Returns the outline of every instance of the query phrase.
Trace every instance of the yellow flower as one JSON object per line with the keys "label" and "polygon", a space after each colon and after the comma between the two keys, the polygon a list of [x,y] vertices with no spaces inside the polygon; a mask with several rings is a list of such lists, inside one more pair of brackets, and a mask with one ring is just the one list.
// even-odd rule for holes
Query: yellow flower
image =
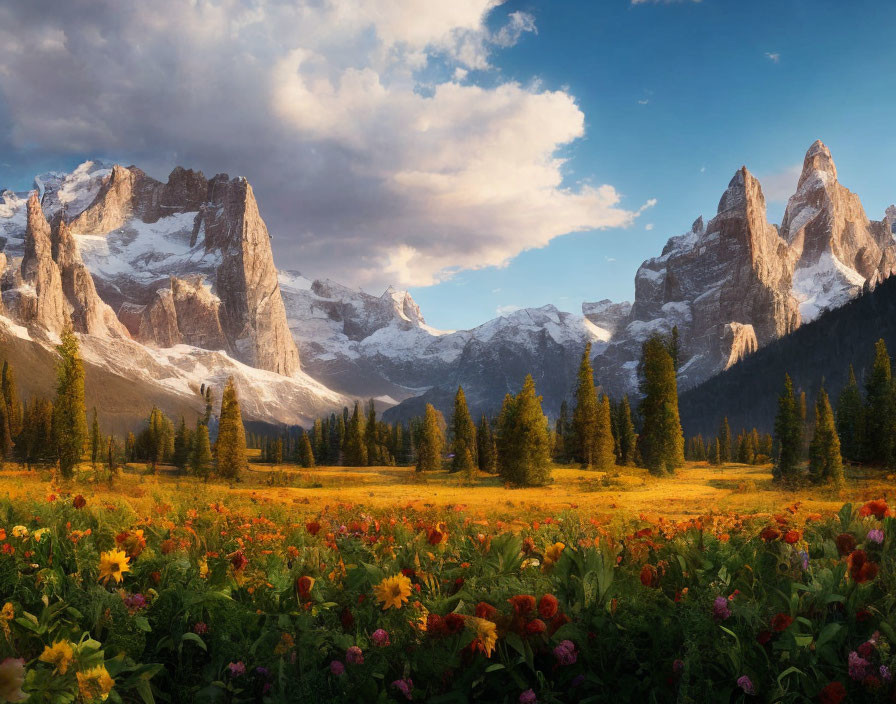
{"label": "yellow flower", "polygon": [[130,569],[128,564],[129,560],[125,552],[121,550],[113,550],[101,553],[99,571],[99,581],[107,584],[110,579],[114,579],[116,583],[120,583],[123,578],[123,573]]}
{"label": "yellow flower", "polygon": [[488,620],[476,617],[466,617],[466,624],[471,627],[474,632],[474,637],[473,646],[489,658],[494,650],[497,640],[497,629],[496,624]]}
{"label": "yellow flower", "polygon": [[60,674],[65,674],[74,656],[74,653],[70,643],[66,641],[59,641],[50,646],[45,646],[43,653],[39,657],[40,661],[54,665],[56,671]]}
{"label": "yellow flower", "polygon": [[387,610],[390,608],[400,609],[404,602],[407,602],[411,592],[411,582],[407,577],[401,574],[396,575],[383,579],[374,589],[377,600],[383,604],[383,610]]}
{"label": "yellow flower", "polygon": [[41,542],[43,536],[49,532],[49,529],[45,528],[42,528],[37,530],[32,534],[32,538],[37,542]]}
{"label": "yellow flower", "polygon": [[544,562],[542,566],[543,571],[549,571],[560,558],[565,546],[562,542],[558,542],[549,547],[545,551],[544,558]]}
{"label": "yellow flower", "polygon": [[206,578],[209,572],[208,562],[204,559],[199,562],[199,575],[202,579]]}
{"label": "yellow flower", "polygon": [[28,531],[26,527],[21,525],[18,525],[12,528],[12,535],[17,538],[24,538],[28,536]]}
{"label": "yellow flower", "polygon": [[100,665],[83,672],[76,673],[80,696],[84,701],[89,702],[99,699],[103,701],[107,699],[108,695],[115,683],[104,666]]}
{"label": "yellow flower", "polygon": [[6,620],[13,620],[15,613],[13,604],[7,601],[0,610],[0,617]]}

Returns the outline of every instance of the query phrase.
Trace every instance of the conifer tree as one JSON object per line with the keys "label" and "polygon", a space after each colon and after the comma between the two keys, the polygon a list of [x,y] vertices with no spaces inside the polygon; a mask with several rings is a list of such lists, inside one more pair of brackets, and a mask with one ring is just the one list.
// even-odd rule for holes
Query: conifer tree
{"label": "conifer tree", "polygon": [[192,436],[192,449],[189,464],[192,474],[207,481],[212,468],[213,457],[210,444],[208,426],[202,422],[198,422],[195,430]]}
{"label": "conifer tree", "polygon": [[779,398],[777,415],[775,421],[775,443],[777,447],[777,455],[773,472],[773,478],[777,481],[788,483],[794,482],[798,476],[802,442],[802,422],[797,398],[794,392],[792,382],[789,375],[785,375],[785,382],[783,391]]}
{"label": "conifer tree", "polygon": [[364,422],[361,411],[360,403],[356,401],[353,412],[346,428],[346,434],[344,454],[346,465],[356,467],[367,466],[367,450],[364,440]]}
{"label": "conifer tree", "polygon": [[602,399],[598,402],[594,460],[594,464],[596,468],[606,471],[613,467],[616,463],[615,442],[612,431],[611,408],[609,397],[602,394]]}
{"label": "conifer tree", "polygon": [[890,358],[884,341],[881,339],[876,343],[874,359],[871,372],[866,381],[865,446],[865,460],[870,463],[882,466],[888,466],[892,460],[894,441],[893,435],[896,412],[894,405],[894,398]]}
{"label": "conifer tree", "polygon": [[727,416],[725,416],[720,424],[718,436],[720,447],[720,462],[725,463],[731,461],[732,456],[731,449],[732,451],[731,434],[730,429]]}
{"label": "conifer tree", "polygon": [[492,474],[496,473],[497,452],[495,438],[491,425],[486,416],[482,415],[477,434],[477,452],[478,466],[481,471]]}
{"label": "conifer tree", "polygon": [[307,433],[302,432],[299,438],[298,445],[298,454],[299,464],[305,468],[310,468],[315,466],[315,460],[311,443]]}
{"label": "conifer tree", "polygon": [[11,436],[14,440],[19,436],[23,429],[23,410],[21,402],[18,395],[17,387],[13,370],[8,361],[4,361],[2,369],[2,394],[6,402],[7,408],[9,428]]}
{"label": "conifer tree", "polygon": [[188,467],[193,444],[190,431],[183,416],[174,437],[174,449],[172,459],[173,464],[182,472]]}
{"label": "conifer tree", "polygon": [[[330,417],[330,423],[328,444],[326,458],[317,458],[312,456],[314,463],[339,465],[341,461],[342,443],[345,431],[341,416],[337,417],[334,412]],[[313,464],[308,466],[314,466]]]}
{"label": "conifer tree", "polygon": [[711,465],[718,466],[721,464],[721,456],[720,443],[718,438],[715,438],[711,443],[711,447],[709,455],[709,462]]}
{"label": "conifer tree", "polygon": [[836,428],[840,439],[843,458],[853,462],[862,462],[862,451],[865,443],[864,432],[865,422],[862,395],[858,385],[852,365],[850,365],[848,381],[839,394],[837,402],[836,419]]}
{"label": "conifer tree", "polygon": [[673,368],[677,372],[680,367],[680,337],[678,328],[676,324],[672,329],[668,344],[668,350],[673,363]]}
{"label": "conifer tree", "polygon": [[695,445],[694,460],[699,462],[706,461],[707,457],[707,451],[705,442],[702,434],[698,434],[695,439]]}
{"label": "conifer tree", "polygon": [[637,437],[631,415],[631,411],[628,397],[626,394],[622,399],[618,407],[617,414],[617,426],[619,453],[619,465],[628,466],[635,464],[635,460]]}
{"label": "conifer tree", "polygon": [[451,451],[453,455],[451,467],[452,472],[462,471],[472,474],[472,470],[477,466],[476,429],[468,409],[463,388],[459,386],[455,396],[454,407],[451,424]]}
{"label": "conifer tree", "polygon": [[426,404],[417,452],[416,472],[440,470],[442,466],[442,454],[445,442],[443,433],[439,423],[438,413],[431,404]]}
{"label": "conifer tree", "polygon": [[213,407],[213,396],[211,387],[209,386],[204,389],[205,406],[205,410],[202,423],[207,426],[210,424]]}
{"label": "conifer tree", "polygon": [[275,465],[281,465],[283,462],[283,442],[282,437],[278,436],[272,443],[271,456],[271,463]]}
{"label": "conifer tree", "polygon": [[0,396],[0,459],[7,459],[11,458],[13,447],[14,445],[10,425],[10,416],[6,400],[1,394]]}
{"label": "conifer tree", "polygon": [[366,422],[364,429],[364,442],[367,453],[367,464],[370,466],[378,466],[387,464],[378,440],[378,436],[377,417],[373,399],[368,400],[368,406]]}
{"label": "conifer tree", "polygon": [[578,372],[572,423],[573,451],[574,458],[581,463],[583,467],[591,469],[594,465],[596,459],[598,436],[598,402],[593,375],[593,370],[590,359],[591,343],[587,342]]}
{"label": "conifer tree", "polygon": [[228,381],[223,393],[221,407],[218,434],[215,445],[216,461],[217,472],[223,477],[230,479],[237,479],[240,473],[246,466],[246,452],[245,433],[238,399],[232,376]]}
{"label": "conifer tree", "polygon": [[750,447],[749,435],[743,429],[738,437],[738,441],[737,462],[743,464],[752,464],[752,453]]}
{"label": "conifer tree", "polygon": [[549,482],[551,472],[550,455],[550,443],[547,420],[542,412],[541,397],[536,395],[534,382],[531,375],[527,375],[522,389],[516,397],[507,396],[499,419],[498,434],[498,470],[500,475],[506,482],[521,486],[537,486]]}
{"label": "conifer tree", "polygon": [[98,421],[97,408],[93,407],[93,416],[89,441],[91,464],[95,473],[97,469],[97,464],[101,458],[101,453],[104,445]]}
{"label": "conifer tree", "polygon": [[105,461],[108,481],[111,485],[118,474],[117,452],[118,448],[114,436],[110,435],[106,441],[105,456]]}
{"label": "conifer tree", "polygon": [[53,405],[53,414],[52,427],[61,476],[66,479],[73,477],[75,469],[82,456],[87,438],[87,424],[84,397],[84,371],[77,338],[71,330],[67,329],[62,333],[61,343],[57,348],[59,355],[56,368],[56,399]]}
{"label": "conifer tree", "polygon": [[840,444],[835,425],[833,414],[826,391],[823,387],[818,394],[815,406],[815,429],[809,450],[809,470],[810,476],[815,483],[828,482],[839,484],[843,481],[843,471]]}
{"label": "conifer tree", "polygon": [[125,463],[135,462],[136,458],[136,448],[137,442],[136,437],[133,432],[129,432],[126,437],[125,446]]}
{"label": "conifer tree", "polygon": [[671,473],[684,464],[683,448],[684,444],[678,409],[677,380],[672,359],[663,341],[657,336],[653,336],[643,343],[641,365],[641,390],[643,397],[639,408],[643,421],[643,431],[639,437],[640,451],[644,462],[649,471],[654,474]]}
{"label": "conifer tree", "polygon": [[554,447],[554,459],[560,462],[565,462],[569,460],[569,449],[572,442],[571,435],[572,422],[569,413],[568,404],[566,400],[561,401],[560,413],[555,423],[555,429],[556,439]]}

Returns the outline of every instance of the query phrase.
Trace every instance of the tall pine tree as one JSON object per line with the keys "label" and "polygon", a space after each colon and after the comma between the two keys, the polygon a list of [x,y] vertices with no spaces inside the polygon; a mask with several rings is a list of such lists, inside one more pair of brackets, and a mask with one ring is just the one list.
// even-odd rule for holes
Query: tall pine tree
{"label": "tall pine tree", "polygon": [[631,415],[630,403],[627,395],[622,398],[617,409],[617,427],[619,454],[619,464],[626,466],[634,465],[635,461],[637,437]]}
{"label": "tall pine tree", "polygon": [[848,384],[842,388],[837,401],[836,420],[836,427],[841,442],[842,456],[846,459],[853,462],[859,462],[863,460],[862,452],[864,444],[864,431],[865,423],[862,394],[858,385],[852,365],[849,366]]}
{"label": "tall pine tree", "polygon": [[602,399],[598,402],[596,432],[593,461],[596,468],[606,471],[612,468],[616,463],[615,442],[612,431],[611,408],[609,396],[602,395]]}
{"label": "tall pine tree", "polygon": [[8,419],[11,436],[15,440],[23,430],[23,410],[21,402],[18,395],[17,386],[14,373],[12,368],[8,361],[4,361],[2,369],[2,393],[7,405]]}
{"label": "tall pine tree", "polygon": [[223,393],[220,415],[218,434],[215,445],[216,461],[217,472],[223,477],[230,479],[237,479],[241,472],[246,466],[246,448],[245,433],[237,394],[232,376],[228,381]]}
{"label": "tall pine tree", "polygon": [[593,468],[596,459],[598,432],[598,401],[594,382],[593,371],[590,359],[591,343],[587,342],[580,364],[575,393],[575,406],[573,411],[572,424],[573,452],[574,458],[586,468]]}
{"label": "tall pine tree", "polygon": [[451,426],[451,450],[453,454],[451,469],[453,473],[461,471],[470,474],[476,466],[477,458],[476,429],[468,409],[463,388],[459,386],[455,398]]}
{"label": "tall pine tree", "polygon": [[197,424],[195,431],[192,435],[192,446],[189,463],[190,469],[193,474],[207,481],[208,477],[211,472],[213,459],[210,443],[208,427],[206,423],[200,421]]}
{"label": "tall pine tree", "polygon": [[810,476],[815,483],[829,482],[840,484],[843,479],[843,470],[840,443],[836,429],[833,414],[826,391],[823,387],[818,394],[815,406],[815,428],[814,435],[809,448],[809,470]]}
{"label": "tall pine tree", "polygon": [[426,404],[424,415],[417,451],[416,472],[437,471],[442,468],[442,454],[445,442],[444,435],[439,422],[439,414],[431,404]]}
{"label": "tall pine tree", "polygon": [[534,382],[531,375],[527,375],[522,389],[516,397],[506,396],[499,421],[498,434],[498,468],[500,476],[509,483],[520,486],[536,486],[545,484],[551,479],[551,451],[547,420],[542,411],[541,397],[536,395]]}
{"label": "tall pine tree", "polygon": [[797,398],[794,393],[792,381],[789,375],[785,375],[784,389],[779,397],[778,410],[774,425],[775,435],[774,439],[777,447],[777,454],[773,471],[773,479],[785,483],[792,483],[796,481],[799,475],[799,466],[802,448],[802,431],[803,425]]}
{"label": "tall pine tree", "polygon": [[356,400],[353,412],[347,424],[344,453],[345,464],[348,466],[358,467],[367,466],[367,448],[364,442],[364,421],[359,402]]}
{"label": "tall pine tree", "polygon": [[53,407],[53,433],[61,476],[66,479],[73,477],[76,467],[82,456],[88,433],[86,416],[84,382],[85,375],[77,338],[71,330],[67,329],[62,333],[61,343],[57,348],[59,355],[56,368],[56,397]]}
{"label": "tall pine tree", "polygon": [[485,415],[482,415],[477,434],[477,456],[479,469],[484,472],[494,474],[497,470],[497,451],[494,433],[491,424]]}
{"label": "tall pine tree", "polygon": [[880,466],[889,466],[893,458],[894,438],[894,425],[896,425],[896,412],[891,371],[891,363],[885,342],[881,339],[876,343],[874,359],[871,372],[866,381],[865,448],[865,461]]}
{"label": "tall pine tree", "polygon": [[731,434],[727,416],[725,416],[720,424],[718,436],[720,445],[720,460],[723,464],[732,460],[732,449]]}
{"label": "tall pine tree", "polygon": [[643,430],[639,437],[640,451],[645,465],[652,474],[671,473],[684,464],[684,441],[679,417],[676,375],[672,358],[662,338],[653,336],[643,343],[640,368],[642,400],[639,408],[643,422]]}

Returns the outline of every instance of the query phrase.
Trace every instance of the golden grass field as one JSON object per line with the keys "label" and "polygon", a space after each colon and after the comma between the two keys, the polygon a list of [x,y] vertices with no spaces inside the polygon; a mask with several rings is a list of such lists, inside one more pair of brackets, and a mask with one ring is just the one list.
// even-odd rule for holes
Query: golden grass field
{"label": "golden grass field", "polygon": [[[420,475],[411,467],[323,467],[308,469],[285,464],[275,468],[253,462],[238,482],[230,484],[213,479],[206,485],[190,477],[177,476],[171,468],[163,468],[155,475],[147,474],[144,465],[129,466],[111,487],[104,481],[94,482],[92,470],[85,464],[71,489],[102,499],[124,499],[139,513],[145,504],[192,496],[204,501],[221,501],[230,504],[273,504],[300,515],[311,515],[340,503],[373,509],[408,508],[419,510],[462,510],[484,517],[527,519],[572,510],[609,519],[630,519],[645,514],[676,520],[713,513],[749,515],[776,513],[799,501],[804,512],[834,513],[846,502],[860,502],[893,494],[893,478],[877,474],[851,476],[843,488],[810,487],[794,491],[782,490],[771,481],[771,467],[729,464],[718,467],[690,462],[673,477],[657,478],[638,468],[621,468],[608,477],[605,473],[558,466],[553,473],[554,483],[542,488],[507,489],[496,476],[481,474],[469,485],[459,476],[445,471]],[[26,471],[8,464],[0,475],[0,496],[41,498],[55,491],[50,471]]]}

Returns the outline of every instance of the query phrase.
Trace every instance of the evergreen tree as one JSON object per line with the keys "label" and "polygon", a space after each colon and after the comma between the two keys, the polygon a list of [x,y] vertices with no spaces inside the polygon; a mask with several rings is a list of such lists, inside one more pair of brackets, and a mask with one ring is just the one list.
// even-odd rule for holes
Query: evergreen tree
{"label": "evergreen tree", "polygon": [[94,407],[89,443],[92,469],[96,472],[97,468],[97,464],[100,460],[104,444],[100,429],[96,407]]}
{"label": "evergreen tree", "polygon": [[797,397],[794,393],[792,382],[789,375],[785,375],[784,390],[779,397],[778,412],[775,421],[775,443],[777,447],[777,455],[773,472],[773,479],[791,484],[798,476],[802,442],[802,424]]}
{"label": "evergreen tree", "polygon": [[617,428],[619,452],[619,465],[628,466],[635,464],[635,458],[637,441],[637,437],[631,415],[631,411],[628,396],[623,396],[617,411]]}
{"label": "evergreen tree", "polygon": [[499,419],[498,434],[498,470],[500,475],[506,482],[520,486],[534,486],[546,484],[550,480],[551,468],[550,452],[551,452],[547,420],[542,411],[541,397],[536,395],[534,382],[531,375],[527,375],[522,389],[516,397],[507,396]]}
{"label": "evergreen tree", "polygon": [[815,429],[809,450],[809,470],[810,476],[815,483],[828,482],[839,484],[843,481],[843,471],[840,444],[835,425],[833,414],[826,391],[823,387],[818,394],[815,406]]}
{"label": "evergreen tree", "polygon": [[572,423],[569,413],[567,400],[563,400],[561,404],[559,416],[556,421],[555,426],[556,441],[554,447],[554,457],[556,461],[563,462],[569,461],[569,451],[572,441]]}
{"label": "evergreen tree", "polygon": [[871,372],[866,381],[865,446],[865,460],[870,463],[887,467],[892,461],[894,442],[894,422],[896,418],[890,358],[884,341],[881,339],[876,343],[875,354]]}
{"label": "evergreen tree", "polygon": [[478,431],[476,435],[477,441],[477,452],[478,466],[480,470],[487,473],[494,474],[497,470],[497,452],[495,438],[491,424],[485,415],[482,415]]}
{"label": "evergreen tree", "polygon": [[211,388],[210,386],[205,388],[204,392],[205,402],[205,410],[202,422],[204,425],[208,426],[211,420],[213,405],[213,397]]}
{"label": "evergreen tree", "polygon": [[711,465],[718,466],[721,464],[721,452],[719,439],[715,438],[711,443],[709,455],[709,462]]}
{"label": "evergreen tree", "polygon": [[602,394],[602,399],[598,402],[594,460],[595,467],[602,470],[607,471],[616,464],[615,442],[612,431],[611,408],[609,397]]}
{"label": "evergreen tree", "polygon": [[271,456],[270,460],[273,465],[281,465],[283,462],[283,444],[282,437],[278,436],[271,444]]}
{"label": "evergreen tree", "polygon": [[[328,462],[334,465],[340,464],[341,460],[342,440],[344,436],[344,426],[342,423],[341,415],[338,419],[334,412],[330,417],[328,445],[327,449],[326,458],[315,458],[312,453],[312,461],[324,464]],[[313,464],[308,466],[315,466]]]}
{"label": "evergreen tree", "polygon": [[136,461],[136,448],[137,442],[136,437],[133,432],[129,432],[126,437],[125,446],[125,462],[128,463]]}
{"label": "evergreen tree", "polygon": [[842,456],[849,461],[858,462],[862,461],[862,450],[865,443],[864,432],[865,422],[862,395],[858,385],[852,365],[850,365],[848,383],[840,392],[837,403],[836,418],[836,427],[841,442]]}
{"label": "evergreen tree", "polygon": [[587,342],[578,372],[572,423],[573,456],[584,468],[593,468],[596,459],[598,436],[598,402],[593,375],[593,370],[590,359],[591,343]]}
{"label": "evergreen tree", "polygon": [[118,467],[117,458],[118,448],[114,437],[111,434],[106,441],[105,456],[105,460],[108,482],[109,480],[110,485],[118,474]]}
{"label": "evergreen tree", "polygon": [[683,448],[684,444],[678,409],[677,381],[672,358],[662,340],[657,336],[653,336],[643,343],[641,365],[641,392],[643,396],[639,409],[643,420],[643,431],[639,437],[639,447],[644,463],[652,474],[671,473],[684,464]]}
{"label": "evergreen tree", "polygon": [[10,433],[13,439],[17,438],[21,433],[23,429],[23,409],[18,394],[17,387],[13,370],[8,361],[4,361],[2,369],[2,394],[6,403]]}
{"label": "evergreen tree", "polygon": [[172,459],[173,464],[182,472],[186,470],[189,464],[193,443],[190,431],[186,423],[183,416],[174,437],[174,449]]}
{"label": "evergreen tree", "polygon": [[417,452],[416,472],[440,470],[442,466],[442,453],[445,443],[443,433],[439,423],[438,413],[431,404],[426,404]]}
{"label": "evergreen tree", "polygon": [[668,348],[669,354],[672,359],[674,369],[676,374],[680,367],[680,340],[678,326],[673,326],[668,344]]}
{"label": "evergreen tree", "polygon": [[743,429],[738,437],[737,462],[743,464],[752,464],[752,458],[753,454],[750,447],[749,435]]}
{"label": "evergreen tree", "polygon": [[84,371],[77,338],[71,330],[67,329],[62,334],[61,343],[57,348],[59,355],[56,370],[57,382],[52,424],[56,450],[61,476],[66,479],[73,477],[75,469],[82,456],[87,438],[87,426],[84,396]]}
{"label": "evergreen tree", "polygon": [[698,434],[695,439],[694,461],[701,462],[707,460],[707,451],[705,442],[702,434]]}
{"label": "evergreen tree", "polygon": [[208,425],[202,422],[198,422],[195,430],[192,434],[192,449],[190,455],[189,466],[193,475],[200,477],[207,481],[212,468],[212,464],[213,460],[209,437]]}
{"label": "evergreen tree", "polygon": [[344,455],[346,465],[356,467],[367,466],[367,450],[364,440],[364,423],[360,407],[360,403],[356,401],[353,412],[346,428],[346,433]]}
{"label": "evergreen tree", "polygon": [[720,444],[720,459],[722,463],[726,463],[732,460],[732,451],[731,434],[727,416],[723,418],[723,419],[720,425],[718,436]]}
{"label": "evergreen tree", "polygon": [[0,459],[7,459],[11,458],[14,443],[12,437],[10,415],[6,400],[1,394],[0,397]]}
{"label": "evergreen tree", "polygon": [[315,460],[311,443],[307,433],[302,432],[299,438],[298,447],[299,462],[302,467],[307,468],[315,467]]}
{"label": "evergreen tree", "polygon": [[477,465],[476,429],[468,409],[463,388],[459,386],[455,396],[454,409],[451,425],[451,451],[453,455],[451,467],[452,472],[462,471],[472,475],[473,470]]}
{"label": "evergreen tree", "polygon": [[373,399],[370,399],[368,403],[367,417],[364,429],[364,442],[367,452],[367,464],[370,466],[378,466],[387,464],[383,455],[382,449],[378,441],[378,432],[376,412]]}
{"label": "evergreen tree", "polygon": [[224,477],[230,479],[237,479],[240,473],[246,466],[246,452],[245,433],[238,399],[232,376],[223,390],[218,433],[215,445],[217,473]]}

